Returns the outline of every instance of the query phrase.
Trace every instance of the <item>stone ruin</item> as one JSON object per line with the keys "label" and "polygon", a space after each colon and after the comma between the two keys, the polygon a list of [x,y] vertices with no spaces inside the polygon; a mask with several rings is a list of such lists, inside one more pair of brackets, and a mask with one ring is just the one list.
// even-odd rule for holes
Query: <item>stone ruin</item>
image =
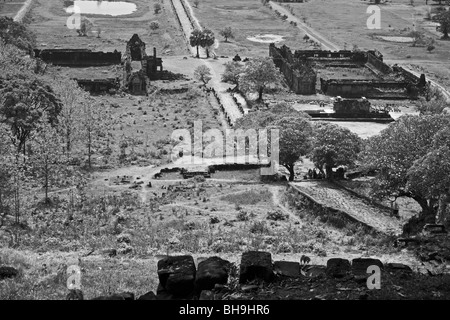
{"label": "stone ruin", "polygon": [[126,53],[124,59],[124,70],[123,85],[131,94],[144,95],[147,93],[147,87],[150,83],[150,80],[156,80],[161,79],[163,71],[162,59],[157,57],[156,48],[153,48],[153,56],[148,56],[145,50],[146,44],[139,38],[138,34],[134,34],[127,44],[126,49]]}
{"label": "stone ruin", "polygon": [[34,56],[42,60],[47,63],[50,63],[57,66],[74,67],[89,67],[106,66],[121,64],[121,53],[116,50],[113,52],[101,52],[103,51],[96,52],[86,49],[44,49],[42,50],[34,49]]}
{"label": "stone ruin", "polygon": [[159,80],[164,78],[163,65],[162,58],[156,56],[156,48],[153,48],[153,55],[147,55],[146,50],[146,45],[141,39],[135,33],[127,43],[126,48],[126,52],[124,56],[116,50],[113,52],[104,52],[100,51],[96,52],[86,49],[52,49],[34,50],[35,57],[39,58],[45,62],[58,66],[80,68],[122,65],[123,69],[122,84],[120,77],[116,78],[106,77],[95,78],[87,76],[83,78],[79,77],[74,78],[82,88],[93,93],[112,92],[120,88],[121,85],[132,94],[143,95],[147,93],[147,87],[150,83],[150,80]]}
{"label": "stone ruin", "polygon": [[298,94],[307,95],[321,93],[331,96],[339,96],[347,98],[400,99],[417,99],[425,87],[425,76],[417,77],[403,68],[398,66],[391,67],[383,62],[383,55],[376,50],[362,51],[354,51],[344,50],[336,51],[314,50],[297,50],[293,52],[285,45],[279,48],[270,43],[269,54],[275,64],[283,74],[292,91]]}
{"label": "stone ruin", "polygon": [[[330,258],[325,265],[318,265],[300,264],[300,262],[286,261],[272,261],[271,253],[260,251],[247,251],[242,254],[239,271],[233,263],[218,257],[199,259],[197,266],[194,259],[191,255],[173,256],[168,256],[158,261],[157,268],[159,283],[156,294],[152,291],[141,296],[136,300],[220,300],[232,292],[227,286],[231,277],[237,277],[241,290],[248,292],[259,287],[248,283],[254,281],[270,283],[288,278],[324,279],[330,281],[334,279],[344,279],[355,282],[356,284],[365,286],[370,275],[366,270],[371,266],[377,266],[384,271],[400,274],[411,274],[412,270],[409,266],[397,263],[391,263],[383,264],[380,260],[371,258],[356,258],[351,261],[340,258]],[[134,293],[129,292],[93,298],[93,300],[135,300]],[[71,290],[66,299],[80,299],[83,293]]]}

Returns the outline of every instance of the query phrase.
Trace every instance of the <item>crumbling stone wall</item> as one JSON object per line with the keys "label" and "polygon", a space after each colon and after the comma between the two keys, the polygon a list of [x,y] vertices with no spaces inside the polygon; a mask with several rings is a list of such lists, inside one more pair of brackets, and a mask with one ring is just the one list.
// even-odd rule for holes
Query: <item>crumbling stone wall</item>
{"label": "crumbling stone wall", "polygon": [[325,69],[329,67],[356,68],[366,68],[372,71],[378,79],[374,80],[348,79],[328,79],[320,78],[320,89],[323,93],[334,96],[341,96],[347,98],[359,98],[363,97],[381,99],[416,99],[420,91],[419,78],[400,67],[392,68],[383,62],[383,55],[376,50],[362,51],[354,51],[344,50],[336,51],[314,50],[296,50],[293,55],[291,51],[286,45],[278,48],[273,43],[269,47],[269,54],[273,59],[275,64],[284,75],[292,91],[301,94],[316,94],[317,69]]}
{"label": "crumbling stone wall", "polygon": [[47,49],[41,50],[35,49],[34,51],[35,57],[43,60],[44,62],[59,66],[80,67],[103,66],[114,65],[121,64],[121,53],[115,50],[114,52],[95,52],[85,49]]}
{"label": "crumbling stone wall", "polygon": [[[375,258],[356,258],[350,261],[342,258],[331,258],[326,261],[326,265],[311,265],[309,257],[304,256],[298,261],[273,261],[271,253],[262,251],[249,251],[242,253],[238,270],[235,264],[216,256],[197,260],[197,266],[192,255],[168,256],[159,260],[157,264],[157,271],[159,282],[156,294],[152,291],[141,296],[136,300],[222,300],[233,293],[233,288],[243,292],[258,289],[258,285],[248,283],[252,281],[259,283],[265,282],[267,284],[283,281],[289,278],[294,279],[299,279],[303,278],[309,281],[315,280],[332,282],[333,280],[344,281],[348,284],[352,282],[356,285],[366,285],[368,279],[372,274],[368,267],[378,266],[380,272],[399,273],[404,278],[412,274],[412,269],[407,265],[396,263],[385,263]],[[135,294],[128,291],[107,296],[97,297],[91,300],[135,300]],[[71,290],[67,296],[68,300],[84,300],[83,293],[79,290]],[[14,277],[18,274],[17,270],[8,270],[3,267],[0,271],[0,281],[3,274],[7,277]],[[229,278],[239,278],[238,288],[235,284],[230,284]]]}
{"label": "crumbling stone wall", "polygon": [[92,93],[114,92],[120,88],[120,79],[118,78],[107,78],[105,79],[75,79],[80,87],[89,92]]}
{"label": "crumbling stone wall", "polygon": [[412,99],[417,98],[418,91],[413,88],[415,85],[405,81],[400,82],[394,81],[361,80],[341,79],[333,79],[325,80],[321,78],[321,89],[323,93],[333,96],[340,96],[346,98],[362,98],[360,97],[383,99]]}
{"label": "crumbling stone wall", "polygon": [[269,48],[269,54],[273,59],[275,64],[284,76],[291,90],[298,94],[310,95],[316,93],[316,89],[315,89],[317,77],[316,73],[309,65],[303,64],[299,64],[293,56],[292,53],[288,47],[284,46],[278,49],[272,43]]}

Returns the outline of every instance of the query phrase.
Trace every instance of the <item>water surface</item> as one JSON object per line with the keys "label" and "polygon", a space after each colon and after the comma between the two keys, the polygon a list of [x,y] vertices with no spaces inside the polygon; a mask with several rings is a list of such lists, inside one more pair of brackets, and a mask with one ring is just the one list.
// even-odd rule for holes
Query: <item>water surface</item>
{"label": "water surface", "polygon": [[[78,11],[82,14],[91,14],[104,15],[117,16],[130,14],[136,11],[136,5],[130,2],[116,1],[113,2],[109,1],[93,1],[88,0],[84,1],[73,1],[73,6],[76,6],[80,9]],[[73,13],[74,11],[73,7],[69,6],[65,9],[67,13]],[[68,2],[65,3],[68,4]]]}

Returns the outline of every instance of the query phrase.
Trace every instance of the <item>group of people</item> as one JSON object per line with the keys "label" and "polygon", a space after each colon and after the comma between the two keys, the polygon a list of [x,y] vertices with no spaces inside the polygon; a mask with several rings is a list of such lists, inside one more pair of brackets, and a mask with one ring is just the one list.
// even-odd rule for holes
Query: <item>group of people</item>
{"label": "group of people", "polygon": [[313,169],[309,169],[307,175],[304,176],[304,179],[324,179],[325,177],[325,175],[320,171],[315,168]]}

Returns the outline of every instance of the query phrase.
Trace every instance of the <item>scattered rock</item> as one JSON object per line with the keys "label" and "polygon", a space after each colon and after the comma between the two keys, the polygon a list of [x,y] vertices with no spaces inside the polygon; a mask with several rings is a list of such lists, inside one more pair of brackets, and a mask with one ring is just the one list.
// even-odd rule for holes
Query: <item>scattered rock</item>
{"label": "scattered rock", "polygon": [[177,256],[167,257],[158,261],[158,275],[161,286],[169,293],[178,296],[185,296],[193,292],[196,274],[196,270],[194,260],[192,256],[187,255],[185,256]]}
{"label": "scattered rock", "polygon": [[214,288],[216,284],[226,284],[228,280],[229,270],[230,266],[230,262],[222,259],[218,257],[212,257],[210,258],[199,262],[198,267],[195,283],[196,289],[199,291],[206,290],[210,290]]}
{"label": "scattered rock", "polygon": [[270,283],[274,278],[273,268],[272,263],[271,254],[267,252],[250,251],[242,254],[241,262],[240,267],[240,273],[239,282],[242,283],[253,280],[256,278],[261,279]]}
{"label": "scattered rock", "polygon": [[332,258],[327,261],[327,266],[326,271],[327,275],[328,275],[335,278],[341,278],[345,277],[350,270],[351,269],[351,265],[349,260],[338,258]]}
{"label": "scattered rock", "polygon": [[299,277],[300,275],[300,265],[298,262],[282,261],[275,261],[274,264],[274,269],[275,273],[282,274],[280,275],[291,277]]}
{"label": "scattered rock", "polygon": [[18,270],[12,267],[6,266],[0,266],[0,280],[2,280],[8,278],[13,278],[18,276],[19,272]]}

